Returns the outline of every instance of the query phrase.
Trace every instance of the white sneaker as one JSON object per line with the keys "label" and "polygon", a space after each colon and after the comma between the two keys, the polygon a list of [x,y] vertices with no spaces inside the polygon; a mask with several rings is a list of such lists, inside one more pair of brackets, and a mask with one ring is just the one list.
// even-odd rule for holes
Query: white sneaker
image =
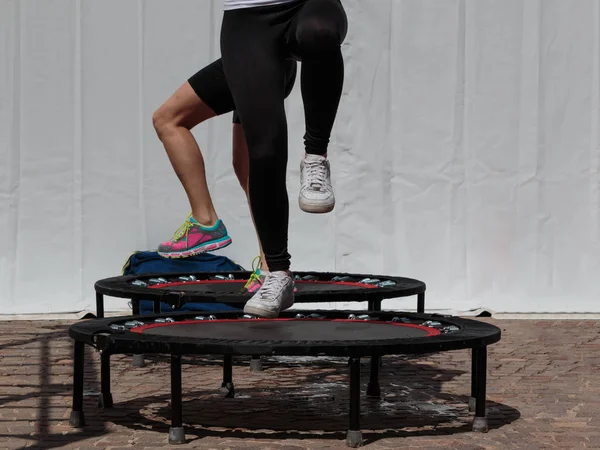
{"label": "white sneaker", "polygon": [[311,213],[326,213],[333,210],[335,203],[335,199],[331,182],[331,173],[329,161],[324,156],[307,154],[301,162],[300,170],[301,172],[301,187],[299,197],[299,206],[303,211]]}
{"label": "white sneaker", "polygon": [[293,306],[294,302],[294,281],[290,273],[285,271],[276,271],[268,273],[261,286],[251,299],[247,302],[244,308],[244,313],[265,318],[277,318],[280,312]]}

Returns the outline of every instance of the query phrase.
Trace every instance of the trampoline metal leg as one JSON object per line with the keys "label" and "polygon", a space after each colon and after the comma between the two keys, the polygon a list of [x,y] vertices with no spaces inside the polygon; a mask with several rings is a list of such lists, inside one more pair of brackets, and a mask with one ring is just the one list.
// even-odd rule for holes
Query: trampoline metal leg
{"label": "trampoline metal leg", "polygon": [[84,366],[85,352],[84,343],[79,341],[75,341],[74,346],[73,396],[72,403],[72,410],[70,416],[69,422],[72,427],[79,428],[85,426],[85,422],[83,410],[83,399],[84,377]]}
{"label": "trampoline metal leg", "polygon": [[471,348],[471,392],[469,400],[468,407],[469,412],[475,412],[476,403],[477,383],[477,375],[478,371],[477,366],[476,350]]}
{"label": "trampoline metal leg", "polygon": [[361,446],[362,442],[362,434],[360,428],[360,358],[356,357],[352,357],[350,360],[350,400],[349,423],[349,430],[347,431],[346,442],[348,447],[356,448]]}
{"label": "trampoline metal leg", "polygon": [[372,355],[370,363],[370,379],[368,385],[367,392],[367,396],[377,398],[381,396],[379,381],[379,371],[381,363],[381,357],[377,355]]}
{"label": "trampoline metal leg", "polygon": [[99,408],[113,408],[113,400],[111,392],[111,383],[110,379],[111,375],[110,368],[110,354],[106,352],[101,352],[101,393],[98,400],[98,404]]}
{"label": "trampoline metal leg", "polygon": [[369,300],[368,303],[368,310],[371,311],[381,311],[381,307],[382,301],[380,300]]}
{"label": "trampoline metal leg", "polygon": [[97,309],[96,317],[99,318],[104,318],[104,303],[103,294],[98,292],[96,292],[96,311]]}
{"label": "trampoline metal leg", "polygon": [[171,355],[171,400],[172,422],[169,432],[169,436],[168,440],[169,444],[183,444],[185,441],[185,432],[182,421],[182,381],[181,364],[182,362],[181,355]]}
{"label": "trampoline metal leg", "polygon": [[475,405],[475,416],[473,424],[473,431],[478,432],[488,432],[488,423],[486,415],[486,384],[487,362],[487,347],[482,347],[480,348],[473,349],[473,358],[475,362],[476,371],[474,375],[476,379]]}
{"label": "trampoline metal leg", "polygon": [[420,293],[419,295],[418,293],[417,306],[417,313],[424,313],[425,311],[425,293]]}
{"label": "trampoline metal leg", "polygon": [[[373,311],[382,311],[382,300],[374,300],[373,303]],[[378,369],[375,378],[377,386],[377,393],[374,397],[380,397],[379,382],[379,371]],[[377,356],[376,360],[371,359],[371,364],[377,363],[381,368],[383,365],[383,358]],[[369,388],[366,395],[372,395],[368,392],[370,392],[370,386],[373,381],[373,367],[372,365],[371,375],[371,379],[369,384]]]}
{"label": "trampoline metal leg", "polygon": [[[135,367],[145,367],[145,359],[143,354],[134,354],[132,360],[132,365]],[[136,316],[140,314],[140,299],[135,297],[131,298],[132,310],[132,315]]]}
{"label": "trampoline metal leg", "polygon": [[139,315],[140,315],[140,299],[133,297],[135,298],[131,298],[132,311],[132,315],[136,316]]}
{"label": "trampoline metal leg", "polygon": [[235,395],[235,390],[232,378],[233,363],[232,360],[233,360],[232,355],[224,355],[223,376],[223,380],[221,385],[220,392],[224,394],[226,398],[233,398]]}

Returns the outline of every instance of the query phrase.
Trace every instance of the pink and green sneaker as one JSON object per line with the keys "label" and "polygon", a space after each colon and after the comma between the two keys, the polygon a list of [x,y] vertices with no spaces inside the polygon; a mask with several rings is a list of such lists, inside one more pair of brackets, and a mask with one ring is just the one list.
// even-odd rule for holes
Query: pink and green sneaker
{"label": "pink and green sneaker", "polygon": [[261,260],[259,255],[252,261],[252,273],[244,287],[241,290],[240,294],[249,293],[253,293],[257,291],[261,286],[267,274],[263,272],[261,274]]}
{"label": "pink and green sneaker", "polygon": [[207,252],[214,251],[228,246],[232,241],[223,222],[219,219],[215,225],[208,227],[201,225],[190,215],[185,222],[175,233],[171,240],[160,244],[158,248],[158,252],[162,257],[171,258],[184,258]]}

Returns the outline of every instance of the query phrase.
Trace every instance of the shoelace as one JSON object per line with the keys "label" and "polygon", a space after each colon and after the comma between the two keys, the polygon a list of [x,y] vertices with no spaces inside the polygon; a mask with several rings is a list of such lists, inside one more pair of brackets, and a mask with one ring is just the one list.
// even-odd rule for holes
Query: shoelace
{"label": "shoelace", "polygon": [[252,272],[256,274],[262,262],[261,257],[259,256],[257,256],[253,259],[252,264]]}
{"label": "shoelace", "polygon": [[286,282],[286,275],[276,275],[270,274],[265,280],[257,293],[262,298],[274,299],[278,292],[282,290],[285,286]]}
{"label": "shoelace", "polygon": [[252,263],[252,273],[249,278],[248,281],[241,290],[242,294],[247,292],[248,289],[253,282],[257,282],[262,284],[262,280],[261,279],[259,274],[258,276],[258,267],[259,269],[261,263],[261,259],[260,256],[256,256],[258,257],[255,257]]}
{"label": "shoelace", "polygon": [[307,181],[306,185],[311,188],[318,190],[323,190],[325,186],[327,179],[327,169],[325,161],[312,160],[304,162],[304,170],[306,171]]}
{"label": "shoelace", "polygon": [[180,240],[185,234],[185,236],[187,240],[188,234],[193,225],[188,216],[188,218],[184,224],[179,228],[175,231],[173,238],[175,241]]}

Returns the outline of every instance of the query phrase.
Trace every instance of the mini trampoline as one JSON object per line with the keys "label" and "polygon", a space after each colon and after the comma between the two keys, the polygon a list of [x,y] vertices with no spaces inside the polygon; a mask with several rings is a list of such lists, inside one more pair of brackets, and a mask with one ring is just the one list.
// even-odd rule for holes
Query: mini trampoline
{"label": "mini trampoline", "polygon": [[278,319],[256,319],[237,311],[205,314],[182,312],[90,320],[72,325],[69,330],[70,337],[75,340],[73,403],[70,424],[75,427],[84,427],[83,400],[84,346],[89,345],[100,351],[103,359],[101,378],[101,407],[111,407],[113,403],[110,387],[110,368],[108,358],[113,354],[126,354],[138,352],[149,354],[171,354],[171,427],[169,433],[169,443],[177,444],[185,442],[185,434],[182,423],[182,392],[181,361],[182,355],[224,355],[222,388],[228,397],[235,395],[232,377],[232,355],[338,356],[350,358],[350,387],[349,424],[346,441],[349,447],[359,447],[362,441],[360,425],[360,358],[370,357],[372,363],[367,395],[379,396],[379,364],[373,364],[373,360],[385,355],[404,354],[421,354],[470,348],[472,352],[472,377],[470,409],[475,411],[473,431],[487,432],[487,421],[485,413],[487,346],[501,340],[500,328],[478,321],[431,314],[371,311],[367,312],[337,311],[283,312]]}
{"label": "mini trampoline", "polygon": [[[222,303],[240,310],[253,294],[241,292],[251,274],[248,270],[230,273],[217,272],[129,275],[108,278],[95,282],[97,317],[104,318],[104,296],[131,299],[134,316],[140,314],[140,301],[149,300],[153,302],[155,314],[160,312],[160,303],[164,302],[176,308],[192,302],[211,303]],[[295,272],[296,286],[295,303],[347,302],[368,302],[368,310],[380,310],[383,299],[417,296],[417,312],[424,312],[426,284],[418,280],[407,278],[373,275],[313,272]]]}

